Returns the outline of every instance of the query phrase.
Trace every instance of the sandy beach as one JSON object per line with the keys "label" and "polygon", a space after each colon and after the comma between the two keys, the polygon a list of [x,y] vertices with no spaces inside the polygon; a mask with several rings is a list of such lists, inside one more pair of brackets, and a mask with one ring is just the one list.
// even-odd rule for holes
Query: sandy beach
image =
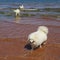
{"label": "sandy beach", "polygon": [[[60,21],[55,19],[56,18],[46,17],[42,17],[40,18],[22,18],[22,21],[21,19],[20,23],[13,22],[3,21],[1,19],[0,24],[0,60],[60,60]],[[39,48],[35,50],[31,53],[31,50],[27,49],[26,46],[28,36],[31,32],[36,31],[36,28],[37,30],[38,26],[42,26],[40,25],[44,25],[48,27],[49,28],[49,32],[48,37],[47,44],[41,48]]]}

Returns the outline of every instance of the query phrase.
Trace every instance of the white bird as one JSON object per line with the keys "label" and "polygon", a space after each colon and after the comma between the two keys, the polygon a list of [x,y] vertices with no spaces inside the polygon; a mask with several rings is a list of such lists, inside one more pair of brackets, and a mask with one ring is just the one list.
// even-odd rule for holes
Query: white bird
{"label": "white bird", "polygon": [[20,10],[18,9],[14,9],[16,10],[12,10],[15,12],[16,16],[20,15]]}
{"label": "white bird", "polygon": [[18,7],[21,9],[24,9],[24,6],[22,5]]}
{"label": "white bird", "polygon": [[44,43],[45,44],[47,40],[48,28],[45,26],[39,26],[37,31],[30,34],[29,34],[28,38],[28,42],[31,44],[32,48],[33,49],[39,46],[41,47],[39,48],[43,47],[41,45]]}

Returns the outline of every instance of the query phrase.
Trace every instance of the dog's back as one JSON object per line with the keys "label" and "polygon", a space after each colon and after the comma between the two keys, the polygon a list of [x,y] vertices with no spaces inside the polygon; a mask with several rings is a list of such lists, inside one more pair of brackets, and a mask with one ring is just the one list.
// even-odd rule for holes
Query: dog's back
{"label": "dog's back", "polygon": [[31,43],[33,42],[33,45],[36,45],[38,48],[39,44],[41,47],[41,44],[47,40],[48,28],[44,26],[40,26],[37,31],[30,34],[29,34],[28,38]]}

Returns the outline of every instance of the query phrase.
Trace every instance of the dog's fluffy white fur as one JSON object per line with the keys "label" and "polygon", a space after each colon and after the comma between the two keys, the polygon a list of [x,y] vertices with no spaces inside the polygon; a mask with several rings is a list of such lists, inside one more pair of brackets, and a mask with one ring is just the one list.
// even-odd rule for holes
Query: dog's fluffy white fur
{"label": "dog's fluffy white fur", "polygon": [[32,43],[34,46],[35,44],[35,48],[36,47],[40,46],[41,48],[41,44],[47,40],[48,28],[45,26],[39,26],[36,32],[34,32],[30,34],[29,34],[28,38],[28,42],[29,40],[31,44]]}

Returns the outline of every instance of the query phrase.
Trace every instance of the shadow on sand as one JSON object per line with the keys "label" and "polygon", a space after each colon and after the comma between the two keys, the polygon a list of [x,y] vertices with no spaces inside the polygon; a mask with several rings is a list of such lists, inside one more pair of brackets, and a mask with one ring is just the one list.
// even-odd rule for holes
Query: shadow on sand
{"label": "shadow on sand", "polygon": [[26,44],[24,47],[25,49],[29,50],[33,49],[32,48],[30,44]]}
{"label": "shadow on sand", "polygon": [[[23,47],[28,50],[32,50],[32,48],[33,47],[29,44],[27,44]],[[40,46],[36,47],[33,49],[34,51],[35,50],[39,48]]]}

